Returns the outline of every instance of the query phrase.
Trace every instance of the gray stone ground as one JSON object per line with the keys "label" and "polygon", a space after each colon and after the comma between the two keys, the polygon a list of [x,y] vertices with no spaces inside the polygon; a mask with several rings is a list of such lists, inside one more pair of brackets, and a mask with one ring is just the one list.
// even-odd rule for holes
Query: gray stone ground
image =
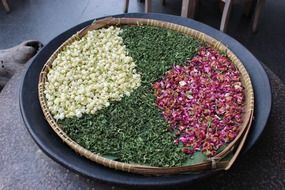
{"label": "gray stone ground", "polygon": [[[22,120],[18,103],[19,89],[21,80],[23,76],[23,72],[17,72],[14,76],[8,83],[0,94],[0,190],[18,189],[25,190],[35,189],[39,190],[70,189],[124,189],[126,188],[115,187],[90,180],[75,174],[59,165],[44,154],[33,141],[26,129]],[[186,189],[247,189],[274,189],[278,190],[285,189],[285,119],[284,115],[285,91],[285,85],[272,72],[267,70],[271,79],[273,90],[273,107],[271,116],[268,125],[259,141],[255,146],[253,150],[239,160],[229,172],[217,175],[196,184],[183,188]]]}

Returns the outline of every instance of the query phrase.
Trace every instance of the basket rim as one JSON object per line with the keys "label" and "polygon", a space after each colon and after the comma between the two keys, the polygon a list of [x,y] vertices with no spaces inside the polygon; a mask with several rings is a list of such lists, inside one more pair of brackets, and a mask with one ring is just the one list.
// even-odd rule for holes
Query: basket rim
{"label": "basket rim", "polygon": [[[228,162],[223,162],[219,161],[228,153],[231,152],[234,146],[240,139],[245,130],[250,127],[253,115],[254,107],[254,101],[253,90],[250,78],[243,64],[229,48],[221,42],[211,37],[204,33],[185,26],[180,25],[169,22],[151,19],[133,18],[117,18],[109,17],[97,21],[79,31],[64,42],[50,57],[43,67],[40,73],[38,87],[38,92],[41,109],[42,109],[46,120],[59,137],[74,150],[81,155],[98,163],[116,169],[135,173],[160,175],[161,174],[178,173],[190,171],[198,171],[202,168],[214,168],[213,163],[222,165],[218,169],[223,169],[227,167]],[[130,25],[128,24],[139,25],[149,25],[164,28],[186,34],[198,39],[209,44],[216,49],[225,50],[232,63],[237,66],[243,79],[242,84],[250,89],[246,88],[244,89],[247,90],[246,97],[247,114],[245,114],[247,117],[239,134],[234,141],[227,145],[226,149],[212,158],[211,160],[205,161],[205,163],[188,166],[162,167],[155,167],[135,164],[131,164],[110,160],[88,150],[78,144],[65,134],[56,122],[49,111],[46,102],[44,94],[44,85],[49,67],[60,51],[67,45],[75,40],[84,36],[89,30],[93,30],[111,25],[125,25],[123,24]],[[177,169],[181,169],[178,171],[172,171]],[[157,172],[152,171],[157,169]]]}

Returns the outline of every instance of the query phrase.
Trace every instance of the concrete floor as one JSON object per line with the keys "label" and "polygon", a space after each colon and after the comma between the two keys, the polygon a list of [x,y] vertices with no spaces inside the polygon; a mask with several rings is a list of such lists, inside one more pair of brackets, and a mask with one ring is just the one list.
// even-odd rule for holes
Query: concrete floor
{"label": "concrete floor", "polygon": [[[124,0],[55,0],[51,1],[39,0],[9,0],[12,11],[8,14],[5,13],[1,4],[0,7],[0,49],[8,48],[15,45],[24,40],[31,39],[40,40],[45,44],[59,34],[71,27],[84,21],[98,17],[115,14],[119,14],[123,12],[123,4]],[[257,58],[263,62],[285,82],[285,75],[282,74],[285,72],[284,62],[285,58],[285,1],[282,0],[267,1],[261,16],[259,30],[256,34],[252,34],[250,27],[250,17],[245,17],[240,15],[241,7],[237,5],[233,7],[228,34],[235,38],[247,47]],[[212,26],[218,29],[221,16],[216,0],[202,0],[200,3],[196,17],[197,20]],[[166,6],[160,5],[160,0],[153,1],[153,12],[180,15],[181,0],[167,0]],[[144,4],[136,0],[131,0],[130,5],[129,12],[143,12]]]}

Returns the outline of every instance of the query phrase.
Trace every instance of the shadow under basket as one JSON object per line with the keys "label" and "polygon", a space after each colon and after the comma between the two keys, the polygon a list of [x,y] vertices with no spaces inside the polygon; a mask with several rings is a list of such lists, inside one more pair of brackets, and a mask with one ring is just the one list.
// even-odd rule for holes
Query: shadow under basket
{"label": "shadow under basket", "polygon": [[[118,170],[147,175],[166,175],[182,173],[196,172],[200,172],[204,170],[228,170],[236,160],[244,144],[249,132],[252,123],[254,108],[254,97],[253,90],[250,78],[244,66],[234,53],[223,44],[215,39],[203,33],[193,29],[183,26],[167,22],[156,20],[136,18],[116,18],[110,17],[99,20],[83,29],[64,42],[52,55],[48,60],[42,69],[40,74],[38,87],[39,101],[45,117],[49,124],[59,137],[77,153],[99,164]],[[226,148],[219,153],[205,161],[191,166],[167,167],[154,167],[142,165],[123,163],[105,158],[82,147],[73,140],[62,130],[53,117],[48,108],[44,93],[45,87],[45,83],[47,80],[47,74],[59,52],[63,51],[64,47],[81,38],[89,31],[111,26],[111,25],[115,26],[128,25],[137,25],[141,26],[143,25],[154,26],[179,32],[191,36],[204,42],[210,46],[220,51],[226,52],[229,58],[239,71],[241,74],[241,81],[244,87],[245,101],[244,107],[243,122],[240,126],[240,131],[236,138],[226,146]],[[229,159],[223,159],[230,154],[233,156]]]}

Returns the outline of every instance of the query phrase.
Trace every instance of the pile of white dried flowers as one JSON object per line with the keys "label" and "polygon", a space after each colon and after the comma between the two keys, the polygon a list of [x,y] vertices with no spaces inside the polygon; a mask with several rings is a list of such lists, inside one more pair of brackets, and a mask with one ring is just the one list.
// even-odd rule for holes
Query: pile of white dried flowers
{"label": "pile of white dried flowers", "polygon": [[124,95],[129,96],[133,90],[140,86],[141,77],[135,70],[135,64],[132,58],[128,54],[126,48],[123,44],[123,39],[118,35],[123,31],[119,28],[111,26],[112,27],[90,31],[82,38],[65,47],[63,51],[58,54],[57,58],[53,61],[52,66],[47,76],[47,80],[44,93],[47,100],[47,104],[49,109],[56,120],[68,117],[81,117],[83,113],[92,114],[101,109],[109,106],[111,101],[119,101]]}

